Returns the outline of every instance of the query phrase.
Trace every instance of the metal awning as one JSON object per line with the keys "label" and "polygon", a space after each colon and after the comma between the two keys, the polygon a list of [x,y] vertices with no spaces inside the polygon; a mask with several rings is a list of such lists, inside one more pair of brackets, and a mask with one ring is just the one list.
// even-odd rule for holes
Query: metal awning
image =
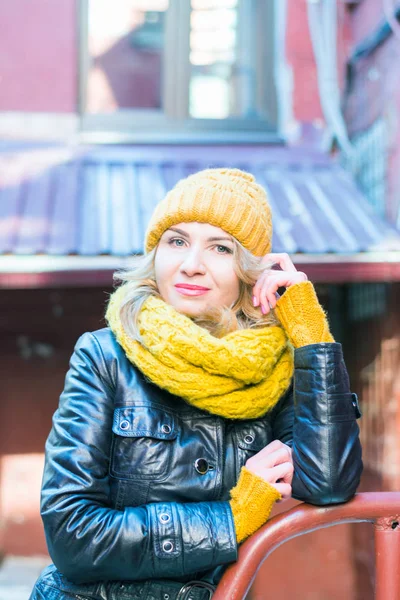
{"label": "metal awning", "polygon": [[179,179],[195,171],[210,167],[238,167],[251,172],[267,190],[272,208],[274,229],[272,251],[288,253],[315,281],[400,280],[400,232],[377,215],[356,186],[350,175],[328,156],[314,150],[279,146],[128,146],[4,148],[0,155],[0,286],[14,287],[62,285],[98,285],[111,284],[111,274],[115,269],[125,265],[131,255],[142,252],[145,228],[155,206]]}

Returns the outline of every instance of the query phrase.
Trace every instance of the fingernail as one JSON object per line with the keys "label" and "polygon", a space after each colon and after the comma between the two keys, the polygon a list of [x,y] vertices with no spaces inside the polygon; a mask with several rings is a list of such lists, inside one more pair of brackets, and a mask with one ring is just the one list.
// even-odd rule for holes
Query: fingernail
{"label": "fingernail", "polygon": [[267,311],[266,310],[264,306],[264,305],[261,304],[261,310],[264,315],[265,315]]}
{"label": "fingernail", "polygon": [[253,296],[253,306],[256,307],[257,305],[257,300],[255,296]]}

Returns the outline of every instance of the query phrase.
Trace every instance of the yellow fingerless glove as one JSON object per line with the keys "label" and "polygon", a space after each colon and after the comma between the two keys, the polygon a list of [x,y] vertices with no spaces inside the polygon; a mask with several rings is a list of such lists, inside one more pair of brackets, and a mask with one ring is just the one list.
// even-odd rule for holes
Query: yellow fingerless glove
{"label": "yellow fingerless glove", "polygon": [[230,492],[231,497],[230,504],[232,510],[238,544],[249,536],[259,529],[268,519],[274,503],[282,497],[278,490],[265,480],[249,471],[246,467],[242,467],[238,481],[235,487]]}
{"label": "yellow fingerless glove", "polygon": [[287,334],[293,346],[296,348],[310,344],[324,342],[336,342],[330,332],[327,317],[319,301],[312,282],[308,281],[303,281],[290,286],[278,300],[275,308],[275,312]]}

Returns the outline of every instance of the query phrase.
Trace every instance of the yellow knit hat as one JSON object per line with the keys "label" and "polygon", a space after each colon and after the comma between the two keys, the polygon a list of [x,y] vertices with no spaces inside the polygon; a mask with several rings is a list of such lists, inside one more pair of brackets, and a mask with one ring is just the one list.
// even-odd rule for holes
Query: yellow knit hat
{"label": "yellow knit hat", "polygon": [[179,181],[175,186],[156,207],[148,225],[145,236],[145,251],[149,252],[156,246],[163,233],[173,225],[183,222],[203,222],[219,227],[234,237],[256,256],[262,256],[271,251],[272,233],[271,211],[264,188],[256,183],[253,175],[238,169],[223,168],[202,170]]}

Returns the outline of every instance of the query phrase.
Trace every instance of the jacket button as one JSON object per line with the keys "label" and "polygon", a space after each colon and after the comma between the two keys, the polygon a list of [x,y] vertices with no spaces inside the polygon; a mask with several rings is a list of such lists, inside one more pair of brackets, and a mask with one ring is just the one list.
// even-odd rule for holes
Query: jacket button
{"label": "jacket button", "polygon": [[199,458],[195,461],[194,465],[197,472],[202,475],[206,474],[210,467],[210,466],[207,460],[203,458]]}
{"label": "jacket button", "polygon": [[164,541],[162,547],[164,551],[164,552],[169,553],[173,551],[174,547],[172,542],[170,541]]}
{"label": "jacket button", "polygon": [[254,436],[250,434],[246,434],[248,435],[245,435],[244,440],[246,444],[250,444],[254,442]]}
{"label": "jacket button", "polygon": [[171,427],[167,424],[163,424],[161,428],[162,432],[166,434],[172,433],[171,432]]}
{"label": "jacket button", "polygon": [[120,424],[120,428],[123,430],[125,430],[129,429],[130,425],[129,421],[127,420],[122,420]]}
{"label": "jacket button", "polygon": [[168,513],[162,513],[161,515],[160,513],[159,519],[162,523],[166,523],[169,522],[171,517],[170,516]]}

